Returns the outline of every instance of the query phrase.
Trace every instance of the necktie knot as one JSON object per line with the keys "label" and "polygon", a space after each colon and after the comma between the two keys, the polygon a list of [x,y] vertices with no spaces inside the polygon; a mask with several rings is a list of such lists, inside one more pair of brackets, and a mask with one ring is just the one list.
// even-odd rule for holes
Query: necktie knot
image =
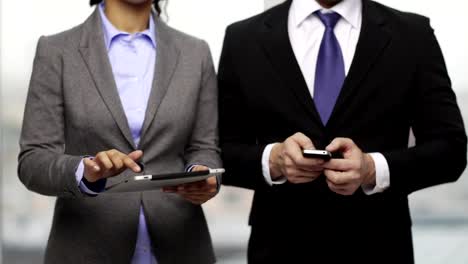
{"label": "necktie knot", "polygon": [[341,17],[340,14],[336,13],[337,12],[326,13],[322,13],[319,11],[318,11],[315,13],[317,16],[325,26],[328,30],[328,28],[333,29]]}

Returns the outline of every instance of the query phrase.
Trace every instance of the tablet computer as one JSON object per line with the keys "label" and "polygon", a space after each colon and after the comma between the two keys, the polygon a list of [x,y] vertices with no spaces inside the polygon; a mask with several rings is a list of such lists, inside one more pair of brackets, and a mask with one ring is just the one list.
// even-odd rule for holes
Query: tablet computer
{"label": "tablet computer", "polygon": [[222,168],[218,168],[216,169],[212,169],[200,171],[185,172],[173,173],[157,174],[145,175],[133,176],[124,180],[111,185],[105,187],[105,191],[101,194],[108,193],[131,192],[149,191],[165,187],[174,186],[186,183],[194,182],[203,180],[213,176],[218,176],[226,171]]}

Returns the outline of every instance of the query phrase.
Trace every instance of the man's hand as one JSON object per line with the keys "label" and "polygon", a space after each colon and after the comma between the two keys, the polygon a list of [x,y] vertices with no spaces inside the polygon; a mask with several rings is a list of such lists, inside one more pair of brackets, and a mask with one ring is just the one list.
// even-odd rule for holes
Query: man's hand
{"label": "man's hand", "polygon": [[136,162],[138,160],[143,156],[143,152],[141,150],[137,150],[132,152],[127,155],[114,149],[112,150],[104,151],[97,153],[94,158],[86,158],[83,160],[84,166],[84,176],[88,182],[95,182],[102,179],[115,176],[119,174],[128,168],[137,173],[141,171],[141,169]]}
{"label": "man's hand", "polygon": [[336,138],[327,146],[326,150],[333,152],[340,151],[343,155],[343,159],[332,159],[324,164],[324,171],[329,188],[334,192],[343,195],[352,195],[361,186],[365,184],[375,184],[375,165],[373,159],[369,154],[363,153],[360,149],[351,139],[345,138]]}
{"label": "man's hand", "polygon": [[[188,183],[172,187],[167,187],[163,188],[163,191],[166,192],[176,193],[180,195],[185,199],[194,204],[198,204],[199,205],[205,203],[216,195],[218,191],[217,188],[217,180],[216,175],[205,180],[200,181],[191,183]],[[204,166],[197,165],[191,170],[196,171],[209,170],[209,168]]]}
{"label": "man's hand", "polygon": [[323,167],[324,161],[320,159],[303,158],[302,149],[315,149],[315,148],[312,142],[308,137],[301,133],[297,133],[288,138],[282,143],[275,144],[272,149],[269,160],[271,178],[274,180],[282,176],[286,177],[289,182],[296,184],[310,182],[316,179],[323,171]]}

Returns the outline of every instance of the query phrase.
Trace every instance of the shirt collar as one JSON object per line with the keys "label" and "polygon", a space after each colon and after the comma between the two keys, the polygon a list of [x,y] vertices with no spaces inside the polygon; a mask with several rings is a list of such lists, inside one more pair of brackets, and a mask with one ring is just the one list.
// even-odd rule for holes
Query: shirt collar
{"label": "shirt collar", "polygon": [[[108,51],[112,42],[117,36],[122,35],[130,35],[130,33],[118,30],[108,19],[104,11],[104,0],[99,6],[99,11],[101,18],[103,27],[105,44]],[[150,15],[149,28],[139,33],[148,37],[151,41],[154,47],[156,47],[156,40],[155,35],[156,37],[155,25],[153,15]]]}
{"label": "shirt collar", "polygon": [[337,13],[355,28],[359,29],[361,26],[360,22],[360,18],[362,15],[362,0],[344,0],[333,7],[329,9],[324,8],[314,0],[294,0],[292,4],[291,9],[294,18],[293,22],[296,27],[300,26],[310,15],[317,11],[321,10],[328,11],[332,11]]}

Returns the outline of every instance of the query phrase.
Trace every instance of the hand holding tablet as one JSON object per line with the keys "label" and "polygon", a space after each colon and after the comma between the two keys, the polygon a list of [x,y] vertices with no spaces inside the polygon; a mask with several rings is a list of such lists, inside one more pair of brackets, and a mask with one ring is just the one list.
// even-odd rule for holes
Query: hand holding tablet
{"label": "hand holding tablet", "polygon": [[[167,193],[174,193],[179,195],[186,200],[194,204],[202,204],[206,202],[212,198],[218,193],[220,185],[220,177],[212,176],[203,180],[181,184],[176,186],[163,187],[163,191]],[[194,172],[205,172],[210,169],[205,166],[201,165],[197,165],[190,169]]]}

